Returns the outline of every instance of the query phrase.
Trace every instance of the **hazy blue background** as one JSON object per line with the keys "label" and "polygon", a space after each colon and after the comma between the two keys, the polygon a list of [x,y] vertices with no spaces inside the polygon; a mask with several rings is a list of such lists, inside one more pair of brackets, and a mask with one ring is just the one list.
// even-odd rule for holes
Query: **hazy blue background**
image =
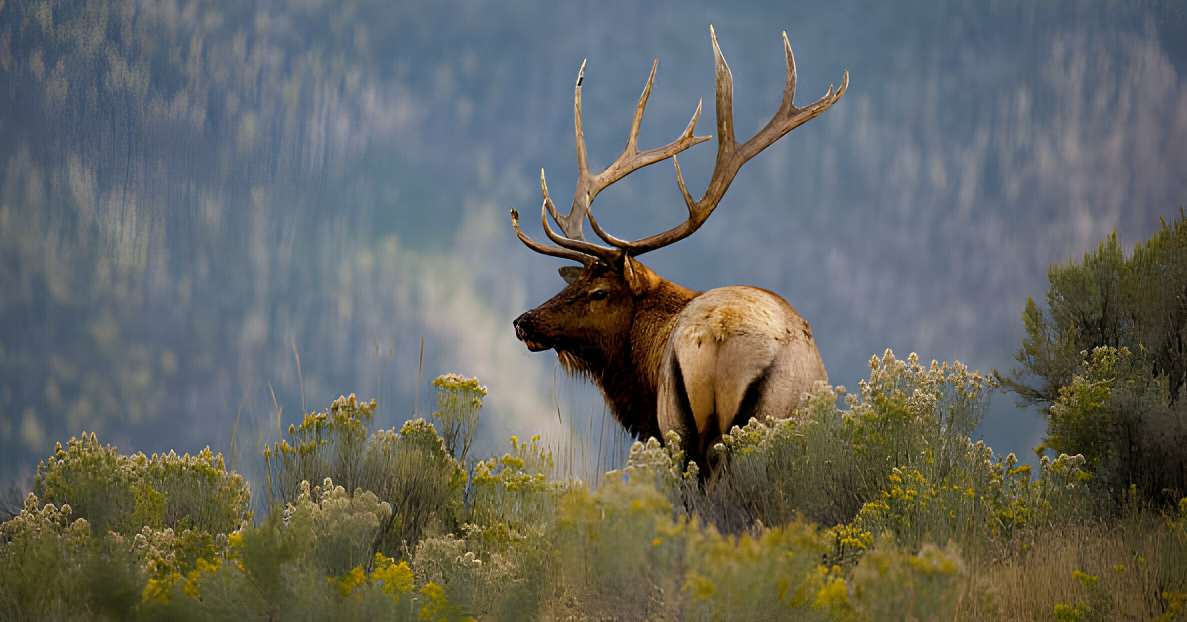
{"label": "hazy blue background", "polygon": [[[748,164],[713,218],[695,237],[647,257],[661,274],[694,288],[749,282],[781,292],[812,322],[833,382],[852,386],[883,347],[988,368],[1009,368],[1023,332],[1019,318],[1026,296],[1043,297],[1047,265],[1077,257],[1114,229],[1129,246],[1187,205],[1187,13],[1179,2],[748,3],[486,2],[79,2],[0,0],[0,481],[28,475],[56,441],[88,429],[128,450],[227,448],[238,420],[237,462],[250,466],[257,442],[272,435],[276,408],[286,422],[349,391],[380,398],[383,426],[432,409],[428,381],[445,370],[478,376],[490,389],[478,452],[494,451],[510,433],[542,432],[576,463],[614,462],[621,448],[595,391],[560,374],[551,354],[529,354],[514,338],[510,320],[559,289],[558,261],[533,254],[515,240],[506,215],[510,206],[535,214],[538,167],[547,167],[554,196],[570,197],[574,176],[571,87],[580,59],[589,57],[585,94],[586,130],[593,164],[602,166],[621,149],[635,100],[653,56],[662,59],[641,142],[666,143],[682,129],[699,96],[707,100],[701,133],[712,133],[712,59],[706,26],[715,24],[735,77],[736,118],[740,139],[764,123],[778,102],[783,76],[779,32],[786,28],[799,62],[799,103],[814,100],[848,68],[853,82],[843,101]],[[639,173],[599,197],[601,221],[621,236],[639,236],[674,224],[684,214],[669,165]],[[1043,422],[1005,396],[996,399],[983,433],[998,451],[1026,451],[1037,442]],[[706,183],[714,148],[710,142],[682,159],[694,194]]]}

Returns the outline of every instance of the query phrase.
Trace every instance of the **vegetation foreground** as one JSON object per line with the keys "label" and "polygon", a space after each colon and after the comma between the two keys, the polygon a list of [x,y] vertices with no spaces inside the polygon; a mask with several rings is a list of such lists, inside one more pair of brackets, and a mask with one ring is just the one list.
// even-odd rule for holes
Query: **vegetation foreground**
{"label": "vegetation foreground", "polygon": [[451,375],[438,378],[437,426],[419,418],[395,430],[370,430],[376,404],[345,397],[289,428],[283,439],[265,449],[267,514],[253,518],[248,483],[208,449],[195,456],[122,454],[90,434],[75,438],[41,463],[35,486],[18,515],[0,526],[0,619],[419,619],[714,619],[1050,619],[1183,618],[1187,587],[1187,499],[1165,514],[1136,500],[1116,507],[1095,489],[1082,455],[1043,459],[1038,472],[969,438],[993,382],[961,366],[896,359],[890,351],[871,360],[871,373],[855,394],[820,385],[794,419],[735,428],[715,450],[719,471],[702,483],[695,466],[653,440],[633,445],[627,465],[596,489],[555,476],[552,455],[537,439],[512,442],[504,456],[471,462],[466,459],[485,389],[474,380]]}
{"label": "vegetation foreground", "polygon": [[[1180,218],[1126,256],[1113,236],[1078,263],[1051,268],[1046,313],[1030,302],[1023,316],[1027,334],[1017,358],[1024,368],[1009,377],[979,375],[962,365],[897,359],[889,350],[870,361],[870,373],[854,393],[819,384],[791,418],[736,427],[709,451],[710,476],[679,453],[679,438],[633,444],[626,465],[595,488],[558,473],[551,451],[537,439],[511,441],[507,454],[478,461],[468,456],[486,391],[475,378],[439,376],[435,421],[409,420],[399,429],[372,429],[376,403],[344,396],[290,428],[263,451],[263,484],[257,494],[209,448],[194,456],[122,454],[90,433],[72,439],[43,461],[23,508],[0,526],[0,620],[247,620],[402,619],[414,620],[706,620],[1187,619],[1187,303],[1187,218]],[[1026,401],[1041,405],[1050,422],[1038,469],[972,440],[989,392],[1001,381]]]}

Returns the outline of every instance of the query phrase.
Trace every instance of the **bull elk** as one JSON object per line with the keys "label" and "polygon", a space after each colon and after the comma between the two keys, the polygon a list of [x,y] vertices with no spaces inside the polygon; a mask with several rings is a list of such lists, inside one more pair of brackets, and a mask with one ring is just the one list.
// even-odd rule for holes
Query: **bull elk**
{"label": "bull elk", "polygon": [[[580,263],[559,269],[568,286],[547,301],[513,321],[517,336],[532,352],[554,349],[565,371],[591,379],[600,388],[617,420],[636,438],[658,437],[661,441],[669,430],[679,432],[687,456],[703,464],[709,448],[729,429],[754,417],[775,418],[791,415],[806,389],[828,377],[809,325],[783,297],[762,288],[732,285],[698,293],[661,277],[638,260],[638,255],[670,245],[693,234],[713,213],[742,165],[787,133],[824,112],[842,97],[849,83],[847,70],[840,86],[804,108],[795,107],[796,65],[785,31],[782,35],[787,71],[782,102],[772,119],[745,143],[736,143],[732,107],[732,76],[711,25],[710,34],[715,59],[717,150],[711,181],[699,200],[689,194],[676,155],[711,137],[693,135],[701,110],[701,102],[681,135],[669,144],[640,151],[636,141],[659,61],[654,62],[636,107],[624,151],[600,173],[590,172],[583,133],[582,94],[585,61],[579,69],[573,98],[578,178],[570,211],[562,217],[551,200],[543,169],[540,176],[542,227],[555,246],[535,241],[521,230],[516,210],[511,210],[512,225],[518,238],[531,250]],[[688,219],[671,229],[633,241],[617,238],[601,227],[590,206],[602,190],[636,170],[666,159],[673,160],[676,182],[688,210]],[[582,229],[585,219],[606,246],[585,240]],[[549,217],[560,227],[560,234],[550,225]]]}

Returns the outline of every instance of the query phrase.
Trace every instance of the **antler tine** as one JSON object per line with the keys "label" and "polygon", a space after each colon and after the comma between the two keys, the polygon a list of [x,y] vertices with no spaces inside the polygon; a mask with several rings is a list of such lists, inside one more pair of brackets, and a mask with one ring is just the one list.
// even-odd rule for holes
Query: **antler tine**
{"label": "antler tine", "polygon": [[510,213],[514,230],[517,236],[522,243],[532,250],[542,254],[572,260],[587,265],[595,258],[579,252],[557,247],[550,246],[536,241],[525,234],[521,229],[519,223],[519,216],[517,210],[511,208]]}
{"label": "antler tine", "polygon": [[718,148],[713,171],[709,184],[701,198],[695,201],[688,191],[677,158],[672,155],[678,187],[689,211],[688,220],[668,230],[636,241],[622,240],[608,234],[599,227],[591,212],[589,216],[592,227],[603,240],[632,256],[644,253],[671,244],[692,234],[704,223],[716,208],[743,164],[792,130],[824,112],[843,96],[848,86],[848,71],[844,72],[841,87],[834,92],[831,85],[823,97],[804,108],[794,106],[796,83],[796,66],[793,52],[785,31],[783,37],[787,75],[781,105],[767,124],[745,143],[738,145],[735,138],[732,102],[733,92],[732,74],[718,43],[714,27],[709,27],[715,62],[717,135]]}
{"label": "antler tine", "polygon": [[736,147],[736,143],[733,122],[733,110],[732,106],[733,90],[732,74],[718,43],[714,27],[710,24],[710,32],[715,64],[715,100],[719,150],[716,158],[715,169],[724,160],[730,156]]}
{"label": "antler tine", "polygon": [[[566,249],[578,252],[602,260],[607,263],[616,256],[622,254],[619,250],[600,246],[586,241],[580,237],[575,238],[564,230],[565,221],[560,216],[550,196],[543,167],[541,168],[540,181],[540,188],[543,196],[542,215],[542,222],[546,235],[552,240]],[[551,215],[552,219],[561,225],[565,235],[561,236],[552,229],[545,216],[545,212]]]}
{"label": "antler tine", "polygon": [[626,152],[636,152],[638,136],[647,103],[651,93],[658,66],[658,57],[653,62],[646,82],[636,107],[628,137],[627,144],[625,148]]}
{"label": "antler tine", "polygon": [[550,196],[546,180],[544,168],[540,168],[540,187],[545,206],[548,210],[554,220],[563,227],[563,223],[553,202]]}
{"label": "antler tine", "polygon": [[578,179],[570,212],[562,217],[553,216],[567,237],[572,240],[583,240],[582,223],[590,212],[591,203],[602,190],[634,171],[671,157],[695,145],[710,140],[710,136],[698,136],[694,134],[702,109],[700,101],[683,132],[673,141],[665,145],[642,151],[638,151],[638,136],[657,72],[658,60],[654,60],[642,92],[637,103],[626,145],[621,154],[600,173],[590,173],[583,129],[582,96],[585,62],[580,66],[574,94],[574,115],[575,137],[578,167]]}
{"label": "antler tine", "polygon": [[783,98],[780,109],[787,109],[794,106],[794,99],[797,81],[797,75],[796,64],[793,51],[788,38],[786,30],[781,33],[784,46],[787,75],[785,85]]}
{"label": "antler tine", "polygon": [[587,59],[583,59],[580,65],[574,89],[574,120],[576,153],[578,172],[578,179],[573,201],[569,214],[563,219],[557,221],[566,235],[573,239],[583,239],[582,228],[582,222],[588,209],[588,202],[581,207],[578,200],[589,176],[586,148],[583,127],[582,98],[582,87]]}
{"label": "antler tine", "polygon": [[621,256],[622,251],[587,242],[582,239],[576,239],[560,235],[553,230],[548,221],[547,199],[541,207],[541,218],[542,226],[548,238],[563,248],[593,259],[597,259],[608,265],[613,265],[615,259]]}
{"label": "antler tine", "polygon": [[767,124],[739,149],[741,160],[739,166],[797,127],[818,116],[830,107],[843,96],[848,86],[848,70],[844,70],[841,87],[834,92],[834,86],[830,84],[824,96],[803,108],[796,107],[793,102],[796,85],[796,68],[794,56],[785,31],[783,39],[787,68],[787,76],[783,100],[779,109]]}

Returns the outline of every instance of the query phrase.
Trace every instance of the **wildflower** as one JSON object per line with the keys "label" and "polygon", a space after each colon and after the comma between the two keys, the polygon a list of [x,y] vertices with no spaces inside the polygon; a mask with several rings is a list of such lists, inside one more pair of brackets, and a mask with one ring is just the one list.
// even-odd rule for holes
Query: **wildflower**
{"label": "wildflower", "polygon": [[347,597],[357,588],[366,582],[366,575],[361,566],[356,566],[345,575],[338,580],[337,584],[339,591],[343,597]]}
{"label": "wildflower", "polygon": [[187,573],[185,581],[182,587],[182,591],[189,596],[193,598],[199,598],[199,590],[198,585],[201,580],[203,574],[212,574],[218,570],[221,564],[220,560],[216,559],[212,561],[200,557],[197,561],[194,569]]}
{"label": "wildflower", "polygon": [[[371,575],[372,581],[376,582],[384,593],[397,598],[412,591],[414,583],[413,573],[407,562],[393,563],[388,557],[388,564],[373,571]],[[377,557],[383,554],[378,552]]]}
{"label": "wildflower", "polygon": [[1097,576],[1086,573],[1079,570],[1074,570],[1072,574],[1074,578],[1087,588],[1090,588],[1096,585],[1099,581],[1099,577]]}
{"label": "wildflower", "polygon": [[1013,468],[1008,471],[1008,476],[1016,476],[1022,474],[1029,475],[1031,471],[1031,467],[1027,464],[1024,464]]}
{"label": "wildflower", "polygon": [[1073,605],[1066,603],[1057,603],[1054,608],[1053,613],[1056,620],[1062,622],[1075,622],[1083,619],[1087,613],[1087,608],[1083,605]]}
{"label": "wildflower", "polygon": [[421,608],[418,615],[419,619],[425,622],[433,622],[448,619],[448,613],[446,598],[444,588],[435,582],[430,581],[422,587],[420,591],[427,601]]}
{"label": "wildflower", "polygon": [[175,571],[161,578],[150,578],[142,591],[142,602],[146,603],[151,602],[168,603],[170,600],[170,594],[175,584],[181,580],[181,574]]}
{"label": "wildflower", "polygon": [[823,609],[835,609],[848,605],[848,588],[844,579],[839,577],[835,577],[826,582],[818,591],[814,603],[815,607]]}
{"label": "wildflower", "polygon": [[698,573],[693,572],[688,578],[686,584],[687,591],[691,592],[694,597],[702,601],[710,599],[716,591],[716,587],[710,579]]}
{"label": "wildflower", "polygon": [[482,396],[486,396],[488,392],[487,388],[479,383],[476,377],[467,377],[452,372],[438,376],[433,382],[433,385],[441,389],[456,391],[470,391],[478,394]]}

